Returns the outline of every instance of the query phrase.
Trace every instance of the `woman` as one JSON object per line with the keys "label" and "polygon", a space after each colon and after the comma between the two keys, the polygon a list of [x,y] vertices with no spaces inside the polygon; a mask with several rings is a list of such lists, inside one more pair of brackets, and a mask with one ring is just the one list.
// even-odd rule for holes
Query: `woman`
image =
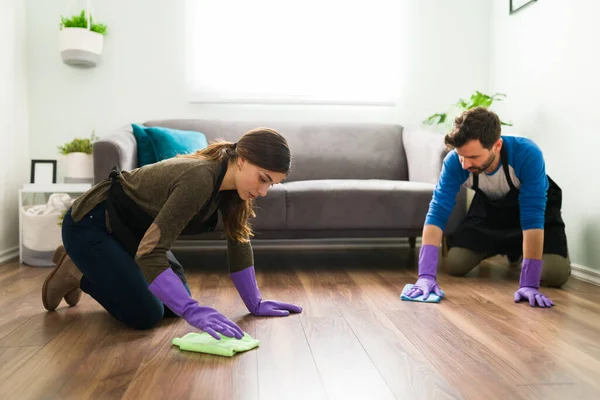
{"label": "woman", "polygon": [[43,304],[47,310],[54,310],[64,297],[70,306],[77,304],[83,291],[93,297],[113,316],[128,326],[138,329],[147,329],[156,325],[164,316],[174,314],[183,318],[191,325],[207,332],[217,339],[222,335],[240,339],[244,334],[236,324],[213,308],[201,306],[192,298],[181,266],[168,249],[181,234],[196,234],[214,230],[221,211],[227,239],[230,276],[248,310],[254,315],[281,316],[302,312],[300,306],[262,299],[256,283],[252,248],[250,242],[252,234],[247,218],[254,216],[253,203],[255,198],[266,195],[270,185],[280,183],[290,170],[291,156],[286,140],[273,129],[259,128],[247,132],[237,143],[217,142],[193,154],[176,157],[130,171],[112,171],[109,178],[99,183],[77,200],[65,216],[62,229],[63,244],[54,255],[56,266],[46,279],[42,291]]}

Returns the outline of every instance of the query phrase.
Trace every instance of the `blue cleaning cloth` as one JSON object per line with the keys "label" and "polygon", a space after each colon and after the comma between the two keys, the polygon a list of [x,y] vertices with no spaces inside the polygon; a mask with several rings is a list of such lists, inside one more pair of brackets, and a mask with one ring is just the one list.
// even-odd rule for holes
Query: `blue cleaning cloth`
{"label": "blue cleaning cloth", "polygon": [[420,295],[415,298],[411,298],[405,295],[414,285],[412,284],[406,284],[403,290],[402,289],[401,299],[407,301],[428,302],[435,303],[439,303],[444,296],[444,292],[445,291],[441,290],[442,295],[440,296],[439,296],[433,292],[431,292],[426,300],[423,299],[423,295]]}

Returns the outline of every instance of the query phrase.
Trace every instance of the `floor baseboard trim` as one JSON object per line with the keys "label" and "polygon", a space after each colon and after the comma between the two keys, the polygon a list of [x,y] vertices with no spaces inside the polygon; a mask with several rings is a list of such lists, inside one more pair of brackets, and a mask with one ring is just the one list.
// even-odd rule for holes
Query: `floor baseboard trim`
{"label": "floor baseboard trim", "polygon": [[572,276],[578,279],[600,286],[600,271],[582,265],[576,264],[571,264]]}
{"label": "floor baseboard trim", "polygon": [[[408,247],[408,239],[402,238],[387,238],[365,239],[358,238],[346,239],[334,239],[329,238],[325,239],[263,239],[251,241],[253,249],[262,250],[333,250],[388,249]],[[195,251],[210,250],[222,250],[227,248],[227,243],[223,240],[178,240],[172,245],[172,250],[191,250]],[[417,241],[417,246],[419,245],[419,241]]]}
{"label": "floor baseboard trim", "polygon": [[0,250],[0,264],[3,264],[9,261],[11,261],[15,258],[17,258],[19,254],[19,250],[17,246],[4,250]]}

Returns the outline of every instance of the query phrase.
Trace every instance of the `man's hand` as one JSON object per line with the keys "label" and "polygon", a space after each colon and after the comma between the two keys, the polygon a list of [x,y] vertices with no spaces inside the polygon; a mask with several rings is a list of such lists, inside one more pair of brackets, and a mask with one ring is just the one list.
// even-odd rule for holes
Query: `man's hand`
{"label": "man's hand", "polygon": [[553,307],[554,303],[537,289],[528,287],[523,287],[515,292],[514,298],[515,304],[523,300],[528,300],[531,307],[535,307],[536,306],[544,308],[549,307]]}
{"label": "man's hand", "polygon": [[517,303],[523,300],[528,300],[532,307],[536,306],[544,308],[555,306],[553,302],[545,296],[539,292],[540,282],[543,264],[543,260],[539,259],[524,258],[523,261],[520,279],[520,288],[515,292],[514,301]]}
{"label": "man's hand", "polygon": [[421,246],[419,258],[419,277],[414,286],[404,294],[411,298],[416,298],[422,294],[425,301],[431,292],[441,296],[442,294],[436,280],[438,261],[438,246],[429,244],[425,244]]}
{"label": "man's hand", "polygon": [[421,275],[413,287],[406,292],[405,295],[411,298],[416,298],[422,294],[424,300],[428,300],[427,299],[432,291],[438,296],[442,296],[442,293],[436,280],[436,276]]}

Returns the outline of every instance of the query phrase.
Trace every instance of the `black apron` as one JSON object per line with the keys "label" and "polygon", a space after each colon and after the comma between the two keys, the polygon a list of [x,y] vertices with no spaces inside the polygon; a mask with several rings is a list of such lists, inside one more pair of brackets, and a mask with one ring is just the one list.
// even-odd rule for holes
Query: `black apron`
{"label": "black apron", "polygon": [[[134,258],[141,241],[154,219],[138,206],[124,191],[119,181],[120,173],[118,168],[114,167],[109,176],[112,181],[106,203],[109,222],[113,235],[124,247],[129,254]],[[214,231],[218,221],[218,207],[212,215],[204,222],[205,217],[211,205],[219,200],[219,190],[228,166],[228,161],[225,157],[222,162],[221,169],[210,198],[182,231],[181,235],[190,235]]]}
{"label": "black apron", "polygon": [[[509,193],[502,198],[494,200],[489,198],[478,186],[479,180],[477,174],[473,175],[473,188],[476,192],[466,217],[459,225],[454,233],[447,238],[448,248],[457,247],[466,248],[489,257],[495,255],[507,255],[514,259],[522,255],[523,245],[523,233],[520,222],[519,191],[514,185],[510,177],[507,151],[503,145],[500,152],[502,167],[510,189]],[[548,175],[547,178],[549,183],[545,213],[544,236],[544,254],[557,254],[566,258],[568,254],[565,226],[561,216],[562,192],[560,188]]]}

